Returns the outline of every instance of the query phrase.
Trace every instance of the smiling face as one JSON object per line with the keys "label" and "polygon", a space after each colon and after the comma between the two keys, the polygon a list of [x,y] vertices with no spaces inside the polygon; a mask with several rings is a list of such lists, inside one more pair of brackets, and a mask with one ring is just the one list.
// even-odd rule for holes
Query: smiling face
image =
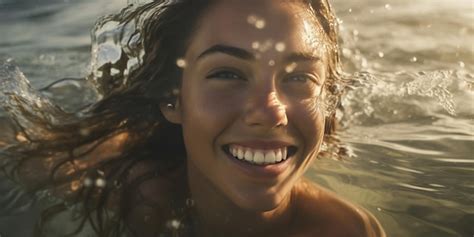
{"label": "smiling face", "polygon": [[317,156],[324,132],[324,115],[320,99],[325,79],[327,66],[322,31],[308,7],[298,2],[285,3],[273,0],[255,1],[219,1],[202,16],[196,32],[192,38],[186,54],[183,58],[186,63],[183,72],[181,92],[175,109],[163,108],[163,113],[168,120],[182,125],[190,179],[204,179],[211,186],[241,208],[261,211],[272,210],[287,197],[295,183],[303,174],[313,159]]}

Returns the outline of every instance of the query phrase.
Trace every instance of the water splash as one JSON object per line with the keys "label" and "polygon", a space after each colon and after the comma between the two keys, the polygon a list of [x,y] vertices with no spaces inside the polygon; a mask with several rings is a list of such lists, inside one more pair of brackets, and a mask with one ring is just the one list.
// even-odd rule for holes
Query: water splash
{"label": "water splash", "polygon": [[394,122],[406,119],[413,119],[417,117],[431,116],[436,114],[440,107],[451,116],[456,116],[456,108],[455,95],[460,84],[469,85],[468,79],[470,74],[465,74],[459,71],[445,70],[435,70],[437,71],[405,72],[390,73],[374,72],[358,72],[353,75],[353,84],[348,87],[349,91],[343,98],[342,103],[344,110],[345,122],[360,124],[371,123],[379,121],[385,123],[390,122]]}

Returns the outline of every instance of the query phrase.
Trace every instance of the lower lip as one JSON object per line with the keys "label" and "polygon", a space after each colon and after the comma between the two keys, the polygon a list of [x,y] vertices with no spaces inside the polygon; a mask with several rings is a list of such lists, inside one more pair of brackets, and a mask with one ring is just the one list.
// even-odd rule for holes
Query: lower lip
{"label": "lower lip", "polygon": [[274,178],[282,173],[287,169],[289,165],[289,161],[290,161],[292,157],[290,157],[285,160],[275,164],[259,165],[251,164],[247,162],[242,161],[223,151],[227,157],[231,162],[234,165],[243,173],[254,178]]}

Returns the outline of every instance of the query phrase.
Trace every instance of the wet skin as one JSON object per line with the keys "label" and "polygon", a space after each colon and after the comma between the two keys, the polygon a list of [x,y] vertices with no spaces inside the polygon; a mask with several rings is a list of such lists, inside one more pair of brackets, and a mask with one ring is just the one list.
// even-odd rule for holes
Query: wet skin
{"label": "wet skin", "polygon": [[[302,176],[318,153],[324,132],[324,113],[321,102],[327,66],[322,29],[315,21],[314,15],[304,5],[294,2],[266,1],[219,1],[204,14],[183,58],[187,64],[183,69],[181,92],[174,108],[161,108],[167,120],[182,125],[187,154],[187,171],[189,187],[197,208],[198,231],[201,236],[295,236],[314,236],[314,228],[318,228],[318,233],[325,236],[334,222],[330,220],[321,221],[322,208],[311,209],[300,203],[311,201],[317,205],[323,205],[321,197],[330,197],[312,185],[303,185]],[[259,165],[239,160],[229,154],[229,148],[235,145],[260,150],[288,148],[289,159],[273,164]],[[342,205],[335,213],[354,212],[349,205]],[[265,21],[264,26],[255,24],[249,16],[254,16]],[[256,41],[261,45],[271,42],[267,49],[256,47]],[[335,198],[323,199],[328,203]]]}

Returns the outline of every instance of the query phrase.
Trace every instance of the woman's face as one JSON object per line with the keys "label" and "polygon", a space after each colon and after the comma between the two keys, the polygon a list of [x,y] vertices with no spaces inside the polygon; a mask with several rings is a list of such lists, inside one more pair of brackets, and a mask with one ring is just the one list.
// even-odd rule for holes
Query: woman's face
{"label": "woman's face", "polygon": [[239,207],[251,210],[271,210],[287,197],[295,183],[303,174],[317,154],[323,137],[324,119],[320,98],[326,74],[326,61],[321,28],[314,20],[314,16],[303,4],[273,0],[255,1],[230,0],[218,2],[203,15],[185,56],[183,70],[182,86],[176,111],[164,113],[170,121],[182,124],[184,139],[188,157],[188,168],[205,180]]}

